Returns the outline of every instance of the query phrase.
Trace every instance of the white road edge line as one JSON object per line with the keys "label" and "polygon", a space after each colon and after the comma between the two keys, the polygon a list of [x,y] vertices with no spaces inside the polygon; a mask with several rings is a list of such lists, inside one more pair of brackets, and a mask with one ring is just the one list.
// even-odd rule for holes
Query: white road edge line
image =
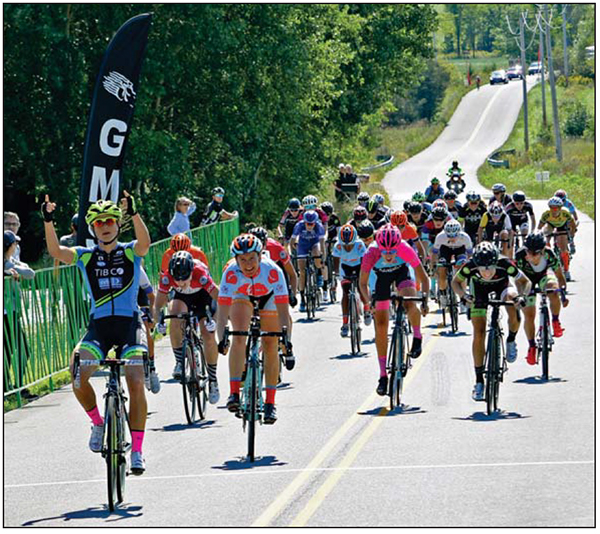
{"label": "white road edge line", "polygon": [[[193,478],[203,478],[229,476],[238,476],[261,475],[265,474],[272,475],[301,472],[305,471],[316,472],[351,471],[405,470],[430,469],[490,468],[499,467],[526,467],[549,466],[586,465],[595,464],[594,460],[588,461],[559,461],[537,462],[491,463],[448,464],[415,465],[393,466],[368,466],[316,468],[306,468],[271,470],[263,469],[252,471],[225,473],[211,473],[184,475],[128,477],[127,482],[162,480],[173,480]],[[4,489],[12,489],[51,486],[98,483],[106,483],[105,479],[68,481],[5,485]]]}

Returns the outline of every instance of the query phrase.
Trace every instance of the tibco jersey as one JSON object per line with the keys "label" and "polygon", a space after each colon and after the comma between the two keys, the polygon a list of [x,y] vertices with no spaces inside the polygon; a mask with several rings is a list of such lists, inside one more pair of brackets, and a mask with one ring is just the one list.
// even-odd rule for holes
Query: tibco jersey
{"label": "tibco jersey", "polygon": [[362,258],[368,249],[361,240],[357,240],[353,245],[350,251],[346,250],[344,244],[338,241],[333,248],[331,256],[340,258],[340,262],[345,265],[352,266],[356,266],[360,265]]}
{"label": "tibco jersey", "polygon": [[236,298],[259,297],[264,297],[270,295],[274,295],[274,303],[286,303],[289,301],[287,285],[282,270],[271,260],[262,255],[257,273],[252,279],[244,274],[235,261],[229,264],[223,274],[220,286],[218,300],[218,305],[231,305]]}
{"label": "tibco jersey", "polygon": [[467,253],[471,253],[473,248],[472,241],[468,234],[464,232],[460,232],[456,238],[449,238],[445,231],[438,234],[432,247],[431,252],[435,254],[439,253],[441,248],[444,247],[452,249],[458,249],[464,247]]}
{"label": "tibco jersey", "polygon": [[308,230],[306,227],[305,221],[301,220],[295,225],[294,230],[292,235],[295,237],[298,237],[298,240],[304,242],[311,242],[317,240],[325,236],[325,231],[323,226],[318,220],[312,230]]}
{"label": "tibco jersey", "polygon": [[192,271],[192,276],[190,285],[186,288],[182,288],[178,287],[174,279],[168,271],[161,274],[159,289],[159,293],[167,294],[171,288],[174,288],[177,293],[186,294],[193,294],[203,290],[210,294],[211,291],[216,288],[216,286],[209,273],[207,266],[198,260],[194,260],[194,267]]}
{"label": "tibco jersey", "polygon": [[82,272],[87,288],[92,300],[90,314],[95,320],[111,316],[122,316],[131,317],[140,311],[137,302],[142,257],[136,255],[134,249],[137,241],[126,243],[117,243],[116,247],[109,253],[104,251],[97,245],[90,247],[74,247],[75,254],[73,262]]}
{"label": "tibco jersey", "polygon": [[414,250],[406,242],[400,242],[394,250],[396,253],[391,262],[386,262],[383,258],[381,251],[378,245],[371,245],[363,257],[361,267],[361,271],[368,273],[372,270],[384,272],[387,271],[393,271],[405,264],[407,264],[414,268],[420,265],[420,261],[418,256]]}
{"label": "tibco jersey", "polygon": [[149,307],[149,302],[148,295],[153,294],[153,288],[147,275],[147,274],[142,266],[140,272],[140,277],[138,295],[138,305],[141,307]]}
{"label": "tibco jersey", "polygon": [[268,237],[265,251],[270,259],[279,265],[284,266],[291,261],[289,255],[283,246],[277,241],[269,237]]}

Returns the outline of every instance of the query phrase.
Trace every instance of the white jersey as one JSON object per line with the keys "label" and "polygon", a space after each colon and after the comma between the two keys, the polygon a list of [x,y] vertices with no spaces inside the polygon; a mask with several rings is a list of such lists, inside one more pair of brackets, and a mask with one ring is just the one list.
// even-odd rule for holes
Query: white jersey
{"label": "white jersey", "polygon": [[473,248],[472,241],[468,234],[463,231],[460,232],[456,238],[449,238],[445,231],[442,231],[436,238],[433,246],[431,250],[433,254],[438,254],[443,246],[452,249],[458,249],[464,247],[467,253],[471,254]]}

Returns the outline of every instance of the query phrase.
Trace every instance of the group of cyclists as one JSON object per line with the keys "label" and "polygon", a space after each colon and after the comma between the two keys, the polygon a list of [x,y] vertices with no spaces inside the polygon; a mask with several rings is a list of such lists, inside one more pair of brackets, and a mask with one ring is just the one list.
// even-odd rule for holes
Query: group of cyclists
{"label": "group of cyclists", "polygon": [[[353,282],[357,283],[363,324],[373,323],[379,370],[377,394],[384,396],[388,389],[386,367],[391,296],[421,297],[420,308],[415,301],[403,302],[412,331],[411,358],[418,358],[422,351],[421,319],[429,312],[429,299],[434,298],[443,309],[448,289],[448,269],[453,269],[451,285],[473,325],[473,353],[476,381],[472,396],[476,401],[483,400],[483,365],[487,302],[493,292],[516,305],[508,310],[507,362],[514,362],[517,356],[516,335],[520,326],[522,308],[529,345],[527,362],[536,365],[534,285],[549,292],[554,337],[564,333],[559,318],[562,306],[568,304],[565,293],[577,222],[575,208],[563,190],[555,192],[535,231],[536,219],[530,204],[521,190],[508,195],[503,184],[494,184],[492,198],[487,204],[476,191],[467,191],[465,205],[460,203],[454,186],[445,191],[435,178],[425,193],[417,192],[398,209],[387,207],[381,194],[359,193],[349,221],[343,223],[330,202],[319,203],[315,195],[290,199],[272,239],[265,228],[254,226],[231,242],[231,259],[220,274],[211,270],[206,257],[186,234],[175,234],[163,258],[156,296],[143,270],[142,259],[149,250],[150,236],[132,198],[126,191],[120,204],[101,199],[89,207],[85,220],[97,243],[89,248],[60,246],[52,221],[56,205],[46,196],[42,211],[49,255],[62,262],[77,265],[85,278],[92,305],[88,330],[73,352],[84,359],[101,361],[113,347],[122,360],[145,353],[150,355],[149,377],[135,366],[124,368],[130,395],[130,423],[132,438],[131,473],[140,475],[146,469],[142,452],[147,410],[145,387],[158,394],[161,386],[153,364],[152,327],[165,334],[166,328],[160,317],[165,305],[171,315],[192,311],[196,315],[205,350],[209,382],[209,402],[215,404],[220,398],[217,376],[218,353],[229,354],[229,384],[228,411],[238,414],[245,363],[245,337],[234,337],[229,348],[224,332],[229,323],[235,331],[247,331],[257,302],[263,331],[292,331],[291,306],[306,311],[307,262],[312,258],[323,303],[328,303],[331,289],[341,283],[342,337],[348,336],[348,291]],[[275,337],[262,338],[265,374],[264,424],[277,422],[275,399],[281,364],[278,351],[282,351],[285,368],[292,370],[296,364],[291,342],[282,348]],[[93,424],[89,447],[94,453],[102,450],[103,420],[89,379],[98,367],[86,367],[72,389]],[[172,319],[169,334],[175,362],[173,378],[180,379],[182,370],[183,319]],[[131,217],[136,239],[128,243],[118,242],[123,215]],[[554,235],[558,256],[548,245]],[[436,283],[437,293],[429,290]]]}

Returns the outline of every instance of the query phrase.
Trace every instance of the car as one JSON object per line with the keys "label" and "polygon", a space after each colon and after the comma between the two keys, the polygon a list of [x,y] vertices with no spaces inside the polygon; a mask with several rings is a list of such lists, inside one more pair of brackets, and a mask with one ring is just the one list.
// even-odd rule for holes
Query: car
{"label": "car", "polygon": [[521,65],[514,65],[508,69],[506,73],[509,80],[516,79],[522,79],[523,77],[523,71]]}
{"label": "car", "polygon": [[509,81],[504,70],[499,70],[491,73],[490,78],[490,85],[493,85],[498,83],[507,84]]}
{"label": "car", "polygon": [[540,73],[542,68],[541,63],[536,61],[537,62],[532,62],[528,68],[528,75],[533,75],[538,74]]}

